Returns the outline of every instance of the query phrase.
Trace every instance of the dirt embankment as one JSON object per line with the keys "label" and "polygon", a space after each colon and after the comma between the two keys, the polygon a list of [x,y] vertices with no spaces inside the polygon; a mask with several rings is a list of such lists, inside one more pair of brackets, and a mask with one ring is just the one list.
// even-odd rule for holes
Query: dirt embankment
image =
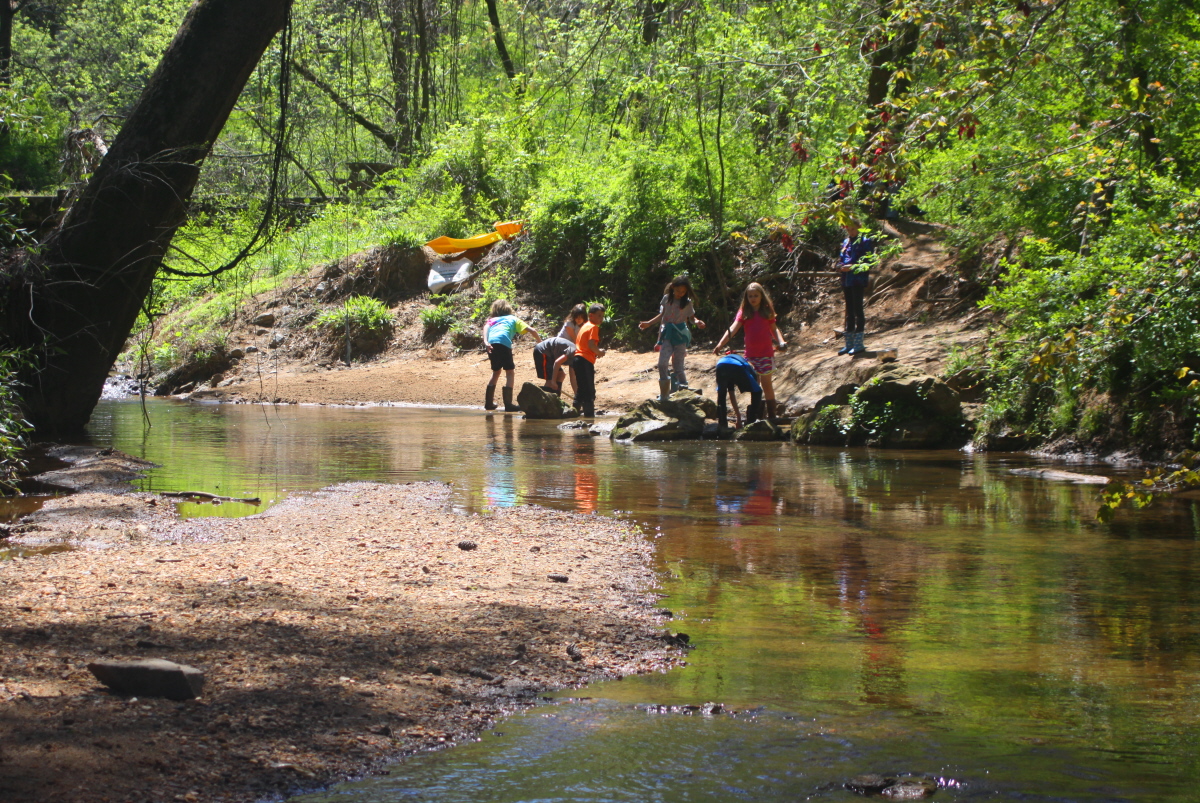
{"label": "dirt embankment", "polygon": [[[9,531],[9,547],[69,543],[81,548],[0,561],[0,799],[7,801],[243,801],[315,787],[375,770],[399,756],[468,739],[505,711],[529,704],[543,691],[668,667],[680,658],[654,605],[651,547],[633,527],[611,520],[526,507],[466,516],[448,510],[448,488],[431,483],[400,486],[354,483],[294,498],[252,519],[179,521],[171,505],[149,495],[88,492],[53,500]],[[101,688],[85,667],[90,660],[160,657],[197,667],[208,676],[202,697],[188,702],[122,697]]]}
{"label": "dirt embankment", "polygon": [[[418,313],[430,305],[426,296],[394,304],[397,325],[385,350],[347,367],[326,344],[317,343],[300,323],[315,315],[304,306],[320,300],[330,280],[319,270],[292,286],[249,301],[231,337],[231,347],[248,353],[229,368],[191,391],[194,399],[331,404],[395,403],[483,406],[483,389],[491,375],[486,355],[480,348],[457,349],[449,336],[428,339]],[[874,350],[896,350],[898,360],[937,374],[955,349],[965,350],[984,339],[989,318],[975,308],[982,291],[976,276],[1000,255],[984,255],[981,266],[960,266],[957,254],[944,245],[941,229],[928,223],[898,222],[884,228],[904,245],[903,253],[889,259],[873,279],[867,310],[867,346]],[[864,366],[873,359],[837,356],[843,306],[835,275],[798,272],[775,277],[769,289],[802,298],[780,322],[791,347],[779,355],[776,395],[794,409],[812,402],[849,382],[860,382]],[[597,362],[597,408],[612,411],[626,410],[657,393],[657,353],[614,350]],[[714,387],[712,347],[720,331],[702,332],[687,361],[692,386]],[[518,382],[534,381],[531,339],[522,340],[516,348]],[[544,337],[556,333],[559,322],[530,309],[519,310]],[[247,322],[271,312],[271,326],[256,326]]]}

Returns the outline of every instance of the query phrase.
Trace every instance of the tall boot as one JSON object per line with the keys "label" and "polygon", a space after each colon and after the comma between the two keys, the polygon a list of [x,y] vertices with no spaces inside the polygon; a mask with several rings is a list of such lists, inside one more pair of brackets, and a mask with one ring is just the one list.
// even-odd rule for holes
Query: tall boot
{"label": "tall boot", "polygon": [[844,335],[845,344],[842,348],[838,350],[837,354],[840,355],[851,353],[854,346],[855,339],[854,338],[854,333],[847,331]]}
{"label": "tall boot", "polygon": [[858,356],[865,353],[865,347],[863,342],[864,334],[863,332],[856,332],[854,335],[854,342],[852,347],[848,354],[851,356]]}
{"label": "tall boot", "polygon": [[519,412],[520,408],[512,403],[513,395],[513,388],[508,386],[502,387],[502,393],[505,412]]}
{"label": "tall boot", "polygon": [[667,401],[670,395],[672,388],[671,380],[663,380],[659,379],[659,386],[660,391],[659,400],[662,401]]}
{"label": "tall boot", "polygon": [[766,418],[769,422],[773,422],[776,417],[777,411],[777,402],[774,398],[765,400],[766,410]]}
{"label": "tall boot", "polygon": [[496,385],[490,384],[486,386],[485,399],[485,410],[494,410],[498,408],[494,401]]}

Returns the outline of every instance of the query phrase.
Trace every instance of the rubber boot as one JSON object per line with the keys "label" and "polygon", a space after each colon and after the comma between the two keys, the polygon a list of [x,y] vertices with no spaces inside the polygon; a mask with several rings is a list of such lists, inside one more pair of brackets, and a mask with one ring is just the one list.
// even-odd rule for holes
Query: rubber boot
{"label": "rubber boot", "polygon": [[854,344],[854,333],[848,331],[844,333],[845,345],[836,353],[839,355],[844,355],[849,353],[852,351]]}
{"label": "rubber boot", "polygon": [[486,386],[485,399],[485,410],[494,410],[498,408],[494,401],[495,391],[496,386],[491,384]]}
{"label": "rubber boot", "polygon": [[766,420],[772,423],[775,419],[777,414],[777,401],[774,399],[765,400],[766,410]]}
{"label": "rubber boot", "polygon": [[848,354],[851,356],[859,356],[865,353],[865,347],[863,341],[864,335],[861,331],[854,333],[854,342],[852,347]]}
{"label": "rubber boot", "polygon": [[660,390],[659,401],[667,401],[672,390],[672,384],[670,380],[659,380],[659,388]]}
{"label": "rubber boot", "polygon": [[506,386],[502,388],[502,393],[505,412],[519,412],[520,408],[512,403],[513,393],[513,388]]}

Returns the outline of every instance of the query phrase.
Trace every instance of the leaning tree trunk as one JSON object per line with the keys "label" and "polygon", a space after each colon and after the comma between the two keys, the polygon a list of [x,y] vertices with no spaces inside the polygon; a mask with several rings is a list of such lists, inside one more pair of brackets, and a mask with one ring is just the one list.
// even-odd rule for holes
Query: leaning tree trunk
{"label": "leaning tree trunk", "polygon": [[116,140],[64,220],[41,250],[8,272],[0,297],[4,324],[11,344],[31,351],[35,360],[22,391],[28,418],[41,436],[81,432],[100,396],[105,378],[129,335],[175,231],[181,224],[201,166],[263,52],[284,24],[293,0],[196,0]]}

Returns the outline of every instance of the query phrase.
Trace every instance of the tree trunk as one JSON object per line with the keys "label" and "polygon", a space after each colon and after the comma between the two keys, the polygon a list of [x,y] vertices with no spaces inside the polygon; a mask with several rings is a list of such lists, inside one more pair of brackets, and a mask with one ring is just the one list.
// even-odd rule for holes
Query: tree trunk
{"label": "tree trunk", "polygon": [[877,49],[871,56],[871,68],[868,80],[866,106],[871,110],[888,99],[890,87],[892,97],[900,97],[906,93],[909,84],[907,80],[896,81],[895,86],[891,86],[893,78],[898,69],[906,63],[916,50],[919,42],[919,26],[908,22],[891,41]]}
{"label": "tree trunk", "polygon": [[510,81],[515,80],[516,74],[515,67],[504,41],[496,0],[486,0],[486,4],[489,18],[492,27],[495,44],[506,74]]}
{"label": "tree trunk", "polygon": [[105,378],[130,333],[174,233],[181,224],[201,167],[245,84],[272,38],[284,25],[293,0],[198,0],[189,12],[112,147],[58,229],[39,252],[8,271],[0,300],[6,332],[13,345],[29,349],[35,361],[22,390],[28,417],[41,436],[82,432],[101,393]]}
{"label": "tree trunk", "polygon": [[14,18],[20,7],[15,0],[0,0],[0,86],[11,86],[12,42]]}
{"label": "tree trunk", "polygon": [[396,133],[396,151],[406,165],[414,151],[412,116],[410,112],[412,73],[412,32],[407,20],[408,10],[401,0],[391,0],[388,6],[388,33],[390,37],[390,66],[393,84],[393,126]]}

